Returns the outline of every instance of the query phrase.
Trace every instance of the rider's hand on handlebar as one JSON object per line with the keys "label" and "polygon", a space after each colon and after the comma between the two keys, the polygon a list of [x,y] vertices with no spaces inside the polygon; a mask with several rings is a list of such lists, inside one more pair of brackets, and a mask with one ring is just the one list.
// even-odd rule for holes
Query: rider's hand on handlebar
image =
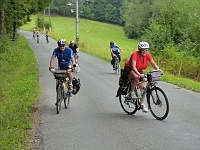
{"label": "rider's hand on handlebar", "polygon": [[49,67],[49,71],[53,73],[55,72],[55,69],[51,67]]}

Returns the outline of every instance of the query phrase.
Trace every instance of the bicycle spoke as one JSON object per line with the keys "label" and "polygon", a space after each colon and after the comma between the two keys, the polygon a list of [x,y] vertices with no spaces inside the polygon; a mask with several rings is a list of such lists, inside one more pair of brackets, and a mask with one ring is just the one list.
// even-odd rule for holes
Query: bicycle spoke
{"label": "bicycle spoke", "polygon": [[156,87],[152,89],[148,97],[149,98],[148,102],[150,110],[152,114],[156,119],[161,120],[165,119],[167,117],[169,110],[169,105],[168,100],[163,90],[158,87]]}
{"label": "bicycle spoke", "polygon": [[131,99],[128,95],[130,94],[125,95],[121,95],[120,93],[119,98],[120,104],[122,108],[127,114],[132,115],[137,111],[137,107],[134,102],[133,99]]}

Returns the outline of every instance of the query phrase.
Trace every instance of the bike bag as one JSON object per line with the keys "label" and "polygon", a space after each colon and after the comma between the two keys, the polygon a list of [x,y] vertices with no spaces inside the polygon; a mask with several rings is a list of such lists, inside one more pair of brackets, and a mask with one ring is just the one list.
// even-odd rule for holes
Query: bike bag
{"label": "bike bag", "polygon": [[73,89],[72,94],[75,95],[79,92],[81,84],[80,83],[80,79],[76,77],[74,77],[72,81],[73,87]]}
{"label": "bike bag", "polygon": [[149,72],[147,76],[148,81],[152,82],[159,81],[160,81],[161,73],[161,71],[159,70],[156,70]]}

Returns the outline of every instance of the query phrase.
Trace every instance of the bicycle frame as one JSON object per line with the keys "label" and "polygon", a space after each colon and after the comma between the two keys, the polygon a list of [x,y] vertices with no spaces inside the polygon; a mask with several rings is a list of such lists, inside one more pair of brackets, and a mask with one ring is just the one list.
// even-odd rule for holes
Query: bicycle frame
{"label": "bicycle frame", "polygon": [[68,76],[71,71],[63,70],[56,70],[56,72],[54,72],[54,75],[57,80],[57,88],[56,86],[57,94],[56,103],[55,103],[57,111],[57,114],[59,114],[61,106],[62,101],[64,100],[64,104],[66,109],[69,107],[69,103],[71,95],[71,93],[67,90],[67,86],[69,81],[69,76]]}

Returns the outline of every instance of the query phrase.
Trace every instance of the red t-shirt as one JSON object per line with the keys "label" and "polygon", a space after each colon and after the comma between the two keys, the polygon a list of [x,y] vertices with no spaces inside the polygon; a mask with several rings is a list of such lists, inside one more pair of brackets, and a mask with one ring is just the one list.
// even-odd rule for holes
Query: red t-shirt
{"label": "red t-shirt", "polygon": [[148,65],[148,62],[153,59],[152,58],[151,54],[147,51],[145,56],[143,56],[144,58],[144,63],[142,63],[141,55],[139,50],[134,52],[133,53],[128,61],[125,62],[125,66],[131,68],[131,64],[132,60],[135,60],[136,62],[136,67],[138,71],[138,72],[142,72],[142,70],[146,69]]}

